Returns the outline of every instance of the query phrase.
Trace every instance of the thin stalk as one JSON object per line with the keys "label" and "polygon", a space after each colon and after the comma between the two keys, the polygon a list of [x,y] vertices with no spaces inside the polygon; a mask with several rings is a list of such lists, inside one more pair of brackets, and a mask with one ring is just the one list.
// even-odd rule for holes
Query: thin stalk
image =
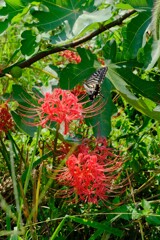
{"label": "thin stalk", "polygon": [[141,221],[139,220],[138,222],[140,227],[140,231],[141,237],[142,240],[145,240],[144,237],[143,227]]}
{"label": "thin stalk", "polygon": [[0,206],[6,213],[6,215],[13,219],[16,223],[17,219],[17,218],[15,214],[15,213],[12,212],[11,208],[7,203],[1,194],[0,195]]}
{"label": "thin stalk", "polygon": [[37,133],[35,146],[33,151],[31,160],[29,166],[27,174],[26,179],[24,186],[24,194],[26,195],[27,190],[29,182],[31,175],[31,173],[33,165],[34,159],[36,152],[38,144],[39,137],[41,128],[39,126],[37,132]]}
{"label": "thin stalk", "polygon": [[[32,154],[31,162],[30,162],[26,178],[24,186],[23,196],[22,196],[20,205],[21,207],[19,211],[19,216],[21,215],[23,204],[25,201],[25,196],[28,188],[29,180],[30,182],[31,173],[33,165],[34,159],[36,153],[38,142],[39,137],[41,128],[39,127],[38,127],[36,139],[35,147]],[[18,220],[20,220],[19,218]]]}
{"label": "thin stalk", "polygon": [[33,221],[36,222],[37,222],[38,208],[39,201],[39,197],[41,182],[41,178],[43,165],[42,163],[39,168],[38,177],[36,188],[35,195],[35,203],[34,201],[35,205],[34,204],[35,208],[35,212],[33,216]]}
{"label": "thin stalk", "polygon": [[1,137],[1,133],[0,135],[0,142],[2,147],[1,148],[1,152],[3,156],[5,161],[6,161],[6,164],[8,168],[10,174],[11,176],[11,170],[10,163],[9,154],[4,143],[3,142],[2,138]]}
{"label": "thin stalk", "polygon": [[17,186],[17,182],[15,170],[14,158],[13,155],[14,155],[13,150],[12,142],[10,142],[10,158],[11,168],[11,172],[13,184],[14,195],[15,199],[16,207],[18,215],[18,219],[19,219],[17,226],[18,224],[18,227],[21,227],[22,222],[22,218],[20,209],[19,196]]}
{"label": "thin stalk", "polygon": [[56,159],[57,145],[59,133],[60,126],[58,123],[57,126],[54,142],[54,145],[53,158],[52,168],[54,168],[54,166]]}
{"label": "thin stalk", "polygon": [[55,230],[50,239],[51,240],[53,240],[57,238],[58,234],[63,227],[63,225],[64,225],[67,218],[67,216],[65,216]]}

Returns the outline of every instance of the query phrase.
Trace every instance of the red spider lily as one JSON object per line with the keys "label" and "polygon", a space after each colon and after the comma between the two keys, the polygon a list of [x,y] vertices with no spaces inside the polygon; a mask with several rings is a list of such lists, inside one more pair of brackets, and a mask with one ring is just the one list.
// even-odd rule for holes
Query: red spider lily
{"label": "red spider lily", "polygon": [[77,158],[75,155],[71,155],[68,159],[66,163],[67,167],[64,168],[62,172],[58,175],[57,180],[62,184],[70,186],[77,195],[79,195],[80,199],[87,202],[97,203],[99,199],[105,200],[107,198],[106,191],[106,183],[107,179],[105,175],[105,166],[99,164],[97,160],[97,156],[95,155],[85,155],[81,153],[80,153]]}
{"label": "red spider lily", "polygon": [[40,119],[41,117],[41,124],[43,127],[46,126],[47,122],[52,121],[54,121],[60,124],[64,121],[65,127],[64,135],[68,132],[69,128],[69,124],[72,120],[83,119],[82,110],[82,104],[78,102],[78,98],[69,91],[56,88],[52,93],[46,93],[44,98],[39,99],[38,103],[42,104],[41,105],[39,111],[40,109],[41,114]]}
{"label": "red spider lily", "polygon": [[[68,191],[64,192],[60,190],[58,194],[62,195],[68,193],[70,197],[70,195],[74,193],[78,195],[80,199],[87,202],[98,203],[98,200],[104,200],[108,198],[108,193],[114,193],[115,188],[121,188],[122,186],[114,184],[114,183],[118,176],[118,172],[121,168],[122,164],[122,159],[114,153],[114,149],[109,148],[107,142],[105,138],[99,138],[91,140],[88,139],[84,140],[78,147],[74,154],[69,157],[66,162],[66,167],[64,167],[58,172],[57,179],[59,183],[63,185],[68,186]],[[61,157],[66,156],[68,149],[68,144],[66,144],[66,149],[63,143],[63,148],[60,152]]]}
{"label": "red spider lily", "polygon": [[31,107],[20,106],[19,110],[21,115],[28,118],[32,118],[39,117],[39,118],[38,122],[33,123],[29,123],[27,124],[35,125],[39,125],[43,127],[45,127],[52,122],[56,122],[60,124],[64,124],[64,134],[67,134],[69,130],[69,126],[70,122],[74,120],[78,120],[82,121],[85,117],[91,117],[98,114],[102,108],[104,104],[101,104],[100,100],[96,101],[92,104],[90,106],[86,107],[84,106],[90,101],[80,102],[79,99],[69,90],[63,90],[59,88],[55,88],[52,93],[47,92],[44,97],[45,98],[40,98],[37,105],[33,105],[32,103],[26,102],[27,104],[31,106]]}
{"label": "red spider lily", "polygon": [[72,62],[77,63],[77,64],[81,62],[81,58],[78,54],[78,53],[68,50],[66,50],[60,53],[61,57],[62,56],[70,62]]}
{"label": "red spider lily", "polygon": [[76,85],[71,91],[74,95],[78,97],[82,95],[85,95],[86,93],[86,91],[82,85]]}
{"label": "red spider lily", "polygon": [[[108,143],[106,138],[98,137],[100,138],[88,139],[83,139],[82,143],[79,145],[78,145],[76,150],[74,153],[75,156],[78,156],[79,153],[96,155],[98,157],[98,161],[102,163],[102,164],[106,162],[109,163],[110,159],[112,164],[113,160],[114,159],[118,159],[119,157],[114,153],[114,149],[108,147]],[[69,143],[65,142],[61,142],[57,147],[57,156],[59,160],[63,160],[69,151],[71,147]],[[53,142],[53,146],[50,147],[50,149],[54,149],[54,144]],[[121,160],[120,163],[122,164]]]}
{"label": "red spider lily", "polygon": [[0,132],[6,132],[6,133],[13,128],[14,124],[13,123],[12,118],[9,112],[9,109],[7,103],[4,103],[0,105]]}

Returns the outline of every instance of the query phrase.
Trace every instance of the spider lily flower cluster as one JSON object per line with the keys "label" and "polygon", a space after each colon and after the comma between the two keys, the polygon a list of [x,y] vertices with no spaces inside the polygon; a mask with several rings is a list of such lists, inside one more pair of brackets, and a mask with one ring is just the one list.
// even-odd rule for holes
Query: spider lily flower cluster
{"label": "spider lily flower cluster", "polygon": [[[65,186],[65,191],[57,190],[57,196],[66,197],[73,195],[78,196],[80,200],[97,204],[99,200],[105,200],[108,198],[108,194],[113,192],[115,188],[114,182],[117,178],[117,173],[121,167],[123,161],[115,154],[114,154],[112,149],[108,148],[107,142],[105,138],[100,138],[96,139],[87,139],[82,142],[73,153],[73,154],[66,158],[65,166],[55,170],[56,180],[60,185]],[[43,97],[37,99],[37,105],[31,104],[27,103],[27,107],[21,105],[22,111],[22,115],[25,116],[25,112],[29,111],[32,118],[37,117],[37,120],[31,125],[40,125],[43,127],[49,127],[52,122],[56,122],[60,126],[62,123],[64,126],[64,134],[67,134],[70,130],[70,123],[74,120],[83,121],[85,117],[90,117],[98,114],[103,107],[101,103],[101,98],[98,98],[93,102],[83,100],[83,96],[79,98],[74,93],[69,90],[63,90],[59,88],[55,88],[51,93],[47,92]],[[71,149],[70,145],[63,142],[56,142],[53,146],[53,153],[57,162],[53,162],[56,166],[67,156]]]}
{"label": "spider lily flower cluster", "polygon": [[[80,200],[97,204],[99,200],[106,200],[111,192],[113,194],[115,189],[120,188],[120,185],[116,185],[115,182],[122,165],[122,159],[114,153],[114,149],[109,148],[107,145],[107,140],[104,138],[97,138],[99,139],[90,140],[88,139],[84,140],[82,144],[78,146],[77,150],[68,158],[66,162],[66,166],[59,170],[56,178],[59,184],[69,188],[64,190],[59,190],[57,193],[58,196],[70,197],[74,194],[79,196]],[[64,145],[59,150],[61,157],[65,156],[65,149]],[[66,155],[68,150],[68,146],[66,143]]]}
{"label": "spider lily flower cluster", "polygon": [[31,106],[30,107],[20,106],[20,115],[29,118],[39,118],[36,122],[32,123],[28,123],[30,124],[45,127],[49,126],[53,122],[64,125],[64,134],[67,134],[69,131],[69,125],[73,120],[77,120],[82,121],[84,118],[93,116],[99,114],[99,113],[103,106],[99,100],[94,102],[94,103],[89,106],[85,107],[85,105],[90,101],[79,101],[78,97],[73,94],[70,90],[63,90],[59,88],[55,88],[52,92],[53,93],[47,92],[43,98],[39,98],[36,106],[28,102],[26,103]]}
{"label": "spider lily flower cluster", "polygon": [[62,51],[59,55],[63,57],[67,60],[68,60],[69,63],[76,63],[77,64],[81,62],[81,58],[78,54],[78,53],[73,51],[67,50],[63,50],[65,51]]}
{"label": "spider lily flower cluster", "polygon": [[7,102],[6,102],[0,105],[0,132],[4,132],[6,133],[13,128],[14,124],[12,120],[11,114],[9,112],[9,108],[7,104]]}

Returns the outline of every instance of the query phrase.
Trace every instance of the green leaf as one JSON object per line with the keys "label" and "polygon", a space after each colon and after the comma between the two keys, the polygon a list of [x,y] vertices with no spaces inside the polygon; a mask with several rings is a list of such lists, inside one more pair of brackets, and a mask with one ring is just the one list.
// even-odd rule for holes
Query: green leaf
{"label": "green leaf", "polygon": [[21,44],[22,44],[21,49],[22,54],[25,55],[29,56],[33,54],[34,52],[39,49],[35,49],[38,47],[38,43],[36,41],[36,37],[31,30],[28,30],[24,31],[21,35],[22,39]]}
{"label": "green leaf", "polygon": [[[104,107],[102,108],[102,112],[100,113],[94,117],[93,117],[86,119],[86,121],[87,125],[92,126],[93,126],[95,136],[102,136],[107,137],[109,134],[111,130],[111,118],[114,113],[118,111],[112,101],[111,91],[112,87],[111,83],[107,80],[104,80],[104,82],[102,85],[102,95],[104,96],[104,100],[102,101],[106,101],[106,103]],[[98,99],[97,99],[94,101],[98,101]],[[91,103],[94,104],[94,103],[95,102]]]}
{"label": "green leaf", "polygon": [[[119,207],[118,207],[114,210],[113,211],[113,213],[115,213],[114,212],[119,213],[119,218],[124,219],[128,221],[132,220],[131,219],[131,214],[129,209],[127,205],[123,205]],[[116,215],[114,214],[113,215],[114,216]],[[112,218],[112,214],[111,216]]]}
{"label": "green leaf", "polygon": [[59,232],[63,227],[67,217],[68,216],[64,217],[55,230],[50,239],[50,240],[54,240],[57,236]]}
{"label": "green leaf", "polygon": [[138,9],[144,9],[148,10],[148,7],[150,10],[153,6],[153,1],[151,0],[129,0],[126,2],[135,8]]}
{"label": "green leaf", "polygon": [[34,137],[34,133],[37,132],[37,127],[35,126],[31,126],[26,124],[28,123],[32,124],[34,121],[34,119],[21,117],[21,116],[16,113],[17,112],[12,111],[11,114],[15,123],[16,123],[17,127],[22,130],[29,135],[29,136]]}
{"label": "green leaf", "polygon": [[100,22],[106,21],[111,18],[112,14],[112,10],[111,7],[107,7],[109,8],[98,10],[100,11],[96,11],[89,13],[90,12],[86,12],[79,16],[75,23],[73,27],[73,34],[76,35],[80,34],[85,28],[92,24],[94,24]]}
{"label": "green leaf", "polygon": [[102,224],[94,221],[92,221],[85,219],[80,218],[73,216],[69,216],[71,220],[72,219],[74,221],[79,223],[85,225],[98,229],[103,230],[105,232],[113,234],[113,235],[121,237],[123,235],[123,231],[117,228],[114,228],[112,227],[106,222]]}
{"label": "green leaf", "polygon": [[39,165],[45,160],[46,160],[50,157],[53,156],[53,151],[51,151],[45,154],[40,158],[33,163],[33,168],[35,168]]}
{"label": "green leaf", "polygon": [[159,56],[160,55],[156,54],[157,56],[156,60],[154,56],[152,57],[153,42],[153,38],[150,38],[147,42],[144,47],[139,49],[137,54],[137,58],[138,62],[143,64],[144,68],[147,68],[147,66],[152,66],[152,68],[157,60],[158,60]]}
{"label": "green leaf", "polygon": [[153,41],[151,48],[151,49],[150,53],[149,53],[151,57],[151,61],[149,62],[148,63],[147,70],[152,69],[157,62],[158,62],[160,55],[160,40],[156,40],[158,41]]}
{"label": "green leaf", "polygon": [[[19,103],[21,105],[16,109],[20,111],[19,113],[17,113],[13,111],[11,113],[14,120],[18,128],[19,128],[32,137],[33,137],[35,132],[37,131],[37,127],[35,126],[31,126],[34,121],[34,116],[33,119],[30,112],[32,108],[33,109],[33,106],[37,106],[37,100],[35,99],[29,94],[20,86],[15,84],[14,86],[13,84],[13,91],[12,95],[13,99]],[[23,108],[24,107],[23,113],[25,113],[25,117],[24,118],[22,113],[21,115],[21,106]],[[28,125],[27,126],[27,121],[30,124]],[[33,110],[32,112],[32,114],[34,114]],[[27,110],[28,108],[28,112]],[[27,116],[28,114],[28,118]],[[35,112],[36,114],[36,111]]]}
{"label": "green leaf", "polygon": [[133,9],[133,7],[127,3],[127,4],[122,3],[118,3],[117,5],[116,3],[116,7],[122,10],[123,9],[124,10]]}
{"label": "green leaf", "polygon": [[144,210],[142,211],[144,215],[145,214],[146,215],[150,213],[151,211],[151,206],[149,202],[144,199],[142,201],[142,206]]}
{"label": "green leaf", "polygon": [[5,31],[11,22],[12,20],[17,14],[22,12],[24,7],[24,5],[22,1],[20,0],[16,0],[14,1],[10,0],[6,0],[5,2],[5,6],[3,6],[0,10],[1,21],[0,26],[0,34]]}
{"label": "green leaf", "polygon": [[113,63],[115,60],[115,59],[117,52],[117,45],[115,40],[114,39],[110,41],[107,41],[105,45],[102,50],[103,51],[103,55],[105,59],[110,59]]}
{"label": "green leaf", "polygon": [[135,220],[140,219],[142,217],[142,213],[138,212],[135,208],[132,213],[132,219]]}
{"label": "green leaf", "polygon": [[22,88],[22,86],[16,84],[12,86],[13,91],[12,96],[14,100],[18,102],[19,104],[24,106],[33,108],[32,104],[35,105],[39,104],[37,103],[37,99],[35,99]]}
{"label": "green leaf", "polygon": [[134,59],[136,56],[139,49],[140,48],[142,47],[143,37],[144,34],[147,28],[150,23],[151,19],[151,12],[140,12],[138,16],[132,19],[128,25],[127,28],[123,28],[123,35],[124,39],[123,46],[123,53],[124,59]]}
{"label": "green leaf", "polygon": [[160,99],[160,82],[156,81],[149,81],[143,80],[136,75],[132,73],[132,69],[129,65],[129,62],[124,62],[117,64],[121,67],[116,69],[117,74],[133,89],[133,91],[137,93],[138,94],[140,94],[145,97],[148,98],[153,101],[158,103]]}
{"label": "green leaf", "polygon": [[104,231],[105,230],[99,229],[97,229],[94,234],[92,234],[90,238],[87,240],[96,240],[97,238],[98,237],[102,235]]}
{"label": "green leaf", "polygon": [[[129,104],[130,104],[136,109],[142,113],[150,117],[158,120],[159,121],[160,121],[160,117],[159,110],[156,109],[156,104],[152,101],[148,99],[144,98],[137,98],[129,89],[129,85],[124,81],[128,81],[130,84],[131,82],[133,87],[134,80],[129,82],[130,78],[126,74],[125,69],[121,69],[116,67],[116,69],[114,65],[108,65],[109,68],[107,74],[109,79],[118,91],[125,99]],[[150,91],[150,97],[154,98],[154,93],[156,96],[157,92],[157,88],[156,91],[156,95],[153,91],[154,87],[155,89],[155,84],[153,81],[153,86],[151,85],[150,84],[152,83],[148,82],[147,82],[150,86],[149,85],[147,89],[146,85],[146,81],[140,80],[141,89],[139,88],[138,87],[137,92],[139,89],[139,93],[143,93],[144,92],[143,88],[145,88],[149,93]],[[138,83],[137,79],[137,75],[136,78],[136,82]],[[121,74],[120,76],[119,71],[120,69]],[[123,76],[123,72],[124,74],[126,76]],[[152,86],[152,89],[149,88]],[[136,90],[136,86],[135,84],[135,88]]]}
{"label": "green leaf", "polygon": [[62,25],[66,20],[68,21],[71,28],[74,24],[77,18],[82,14],[84,8],[86,11],[89,6],[91,11],[95,9],[95,7],[93,7],[94,1],[87,1],[83,0],[79,1],[65,1],[57,0],[53,2],[51,1],[47,1],[43,0],[45,1],[39,1],[41,4],[41,9],[43,10],[32,9],[32,13],[31,11],[32,16],[38,20],[38,23],[34,24],[34,26],[37,26],[40,31],[42,31],[46,32],[58,27]]}
{"label": "green leaf", "polygon": [[160,216],[148,216],[145,218],[147,222],[151,225],[158,226],[160,226]]}
{"label": "green leaf", "polygon": [[[125,81],[128,86],[128,89],[132,89],[134,93],[140,94],[145,97],[150,99],[155,102],[159,102],[160,88],[160,83],[157,81],[154,82],[150,81],[143,80],[136,75],[132,73],[132,72],[129,66],[125,64],[128,64],[127,62],[125,63],[125,61],[122,65],[120,64],[119,63],[120,68],[116,68],[116,74],[118,79],[119,77]],[[112,78],[113,80],[113,75]]]}

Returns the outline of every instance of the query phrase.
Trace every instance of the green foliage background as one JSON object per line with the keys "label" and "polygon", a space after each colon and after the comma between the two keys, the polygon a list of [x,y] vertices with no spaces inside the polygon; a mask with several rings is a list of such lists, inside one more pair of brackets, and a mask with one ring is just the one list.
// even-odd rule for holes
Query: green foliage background
{"label": "green foliage background", "polygon": [[[160,151],[160,79],[159,61],[160,51],[159,18],[157,13],[160,8],[158,1],[145,0],[107,1],[98,0],[78,1],[45,0],[39,1],[23,0],[7,1],[0,1],[0,13],[1,21],[0,26],[1,40],[0,59],[1,63],[0,72],[0,90],[2,102],[7,99],[11,99],[12,116],[16,124],[16,131],[7,135],[6,139],[1,138],[1,154],[0,159],[1,173],[0,202],[1,226],[0,237],[4,239],[38,239],[90,239],[160,239],[159,181]],[[127,185],[125,193],[121,196],[114,196],[106,203],[101,203],[95,206],[79,202],[75,204],[67,203],[62,199],[55,199],[50,188],[52,182],[46,177],[47,173],[43,170],[41,183],[43,187],[37,201],[33,201],[30,194],[34,189],[34,173],[39,174],[40,170],[40,164],[51,159],[52,153],[46,150],[42,153],[38,143],[39,139],[43,143],[50,143],[55,136],[55,125],[51,131],[41,132],[37,127],[28,126],[19,115],[16,103],[26,105],[26,100],[33,103],[35,94],[40,94],[41,87],[51,88],[51,80],[58,80],[58,86],[64,89],[72,89],[78,84],[82,85],[84,80],[88,78],[95,70],[101,67],[99,59],[103,59],[108,68],[106,78],[102,86],[102,93],[105,97],[107,102],[102,113],[86,121],[87,126],[93,126],[93,134],[108,137],[110,146],[116,148],[125,159],[124,169],[119,179]],[[28,217],[21,226],[20,219],[24,218],[21,207],[17,205],[15,198],[16,194],[6,195],[11,188],[7,188],[4,173],[8,179],[12,179],[13,183],[18,181],[11,172],[10,161],[13,152],[16,171],[23,184],[22,190],[18,184],[18,192],[23,192],[27,199],[30,211]],[[61,59],[59,53],[66,49],[76,51],[82,59],[79,64],[64,62],[60,64]],[[22,76],[18,79],[11,77],[11,69],[15,66],[22,68]],[[39,204],[37,218],[33,220],[32,206],[35,202]],[[73,145],[76,139],[68,139]],[[19,202],[25,199],[19,196]],[[23,161],[24,167],[20,166]],[[30,119],[31,123],[35,119]],[[46,228],[43,223],[47,224]]]}

